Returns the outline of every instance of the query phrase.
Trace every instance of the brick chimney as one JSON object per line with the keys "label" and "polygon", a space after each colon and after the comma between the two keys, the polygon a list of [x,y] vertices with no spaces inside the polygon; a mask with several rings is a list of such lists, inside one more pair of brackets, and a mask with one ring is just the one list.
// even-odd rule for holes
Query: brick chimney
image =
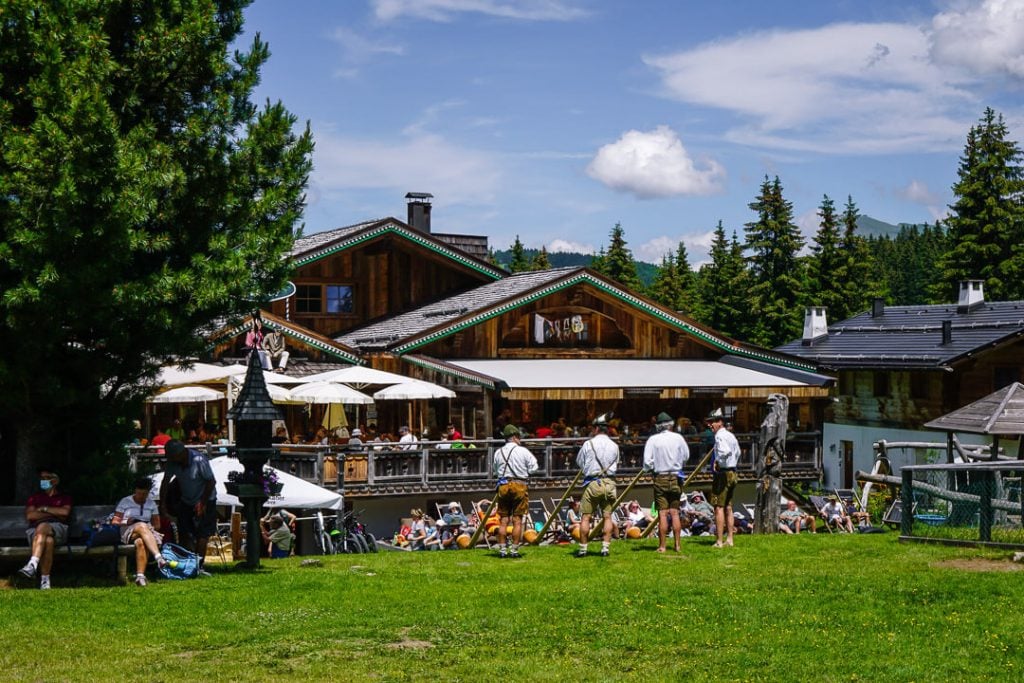
{"label": "brick chimney", "polygon": [[827,337],[828,333],[826,307],[813,306],[805,308],[805,314],[802,339],[802,345],[809,346],[813,344],[813,342],[822,337]]}
{"label": "brick chimney", "polygon": [[410,192],[405,195],[407,202],[407,224],[413,228],[425,233],[431,233],[431,212],[433,195],[429,193]]}
{"label": "brick chimney", "polygon": [[974,310],[984,305],[985,301],[982,280],[966,280],[959,283],[959,290],[957,310],[958,313],[966,313]]}

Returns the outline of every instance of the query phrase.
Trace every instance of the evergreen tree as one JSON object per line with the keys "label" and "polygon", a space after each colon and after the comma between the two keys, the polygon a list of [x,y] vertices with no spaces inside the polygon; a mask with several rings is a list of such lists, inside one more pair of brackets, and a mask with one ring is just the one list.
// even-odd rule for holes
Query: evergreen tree
{"label": "evergreen tree", "polygon": [[835,211],[834,202],[825,194],[818,210],[819,227],[811,247],[811,255],[806,262],[806,304],[814,306],[825,306],[830,316],[840,315],[844,296],[843,283],[839,278],[845,275],[846,260],[841,248],[839,227]]}
{"label": "evergreen tree", "polygon": [[509,267],[510,272],[515,273],[530,270],[530,262],[526,255],[523,245],[517,233],[514,243],[510,246],[511,255],[511,259]]}
{"label": "evergreen tree", "polygon": [[958,180],[952,187],[956,200],[950,207],[952,214],[946,219],[950,249],[939,262],[940,280],[933,292],[935,299],[941,301],[956,300],[958,281],[973,279],[983,279],[987,298],[994,300],[1024,300],[1024,170],[1021,165],[1022,153],[1016,142],[1010,140],[1002,115],[986,107],[980,122],[970,129],[958,169]]}
{"label": "evergreen tree", "polygon": [[691,313],[694,305],[695,277],[688,260],[688,253],[685,245],[681,240],[677,247],[674,264],[678,283],[678,293],[675,310],[687,315]]}
{"label": "evergreen tree", "polygon": [[552,268],[551,262],[550,262],[546,248],[546,246],[542,246],[540,250],[536,254],[532,260],[530,270],[537,271],[544,270],[548,270]]}
{"label": "evergreen tree", "polygon": [[720,220],[716,227],[709,254],[711,261],[700,269],[691,313],[696,320],[725,335],[736,337],[742,336],[748,325],[745,296],[746,286],[745,280],[746,270],[741,245],[734,232],[731,242],[727,239],[724,227]]}
{"label": "evergreen tree", "polygon": [[839,246],[843,257],[836,276],[836,284],[841,294],[834,311],[829,311],[830,319],[836,321],[843,320],[867,309],[874,298],[882,296],[885,290],[879,283],[884,281],[871,276],[874,269],[874,257],[867,240],[863,237],[857,234],[857,223],[859,216],[859,210],[849,194],[841,219],[843,231]]}
{"label": "evergreen tree", "polygon": [[114,476],[132,427],[127,417],[138,413],[161,363],[202,353],[206,346],[199,330],[218,317],[240,315],[282,286],[291,268],[284,257],[293,246],[293,228],[301,218],[313,144],[309,132],[294,133],[295,118],[279,103],[258,108],[249,100],[269,51],[257,35],[246,50],[234,51],[242,29],[243,0],[156,2],[79,2],[71,0],[8,0],[0,13],[0,320],[0,422],[4,438],[16,441],[16,458],[4,473],[1,496],[21,499],[33,490],[37,466],[48,462],[74,484],[79,501],[116,499],[125,485]]}
{"label": "evergreen tree", "polygon": [[679,289],[678,274],[674,257],[670,253],[662,256],[661,263],[657,270],[653,281],[648,292],[652,299],[672,310],[678,310],[679,298]]}
{"label": "evergreen tree", "polygon": [[744,247],[750,253],[747,260],[751,279],[749,295],[754,322],[749,341],[773,348],[798,336],[802,330],[803,311],[802,270],[797,255],[804,243],[799,230],[793,223],[792,204],[784,199],[781,183],[778,177],[771,181],[766,176],[758,196],[748,207],[758,214],[757,220],[745,225],[746,241]]}
{"label": "evergreen tree", "polygon": [[610,234],[610,242],[607,253],[602,253],[599,266],[591,264],[598,271],[627,288],[636,292],[640,292],[642,288],[637,272],[633,257],[624,237],[624,231],[620,223],[616,223]]}

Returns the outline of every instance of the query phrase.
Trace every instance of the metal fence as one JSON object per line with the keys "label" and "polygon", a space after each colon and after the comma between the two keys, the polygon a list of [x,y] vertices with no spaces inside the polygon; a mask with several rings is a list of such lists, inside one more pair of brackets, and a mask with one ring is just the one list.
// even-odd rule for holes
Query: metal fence
{"label": "metal fence", "polygon": [[1024,546],[1024,529],[1021,522],[1024,517],[1024,498],[1021,491],[1024,461],[998,461],[906,466],[901,469],[902,484],[899,503],[901,536],[908,539]]}

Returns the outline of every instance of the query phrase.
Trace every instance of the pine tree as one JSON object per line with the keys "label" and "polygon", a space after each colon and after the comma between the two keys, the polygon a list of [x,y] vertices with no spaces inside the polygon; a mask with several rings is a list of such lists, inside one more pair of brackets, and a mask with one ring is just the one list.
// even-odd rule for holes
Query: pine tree
{"label": "pine tree", "polygon": [[857,234],[857,223],[859,216],[859,210],[849,194],[841,219],[843,231],[839,246],[843,256],[836,278],[841,297],[837,303],[835,311],[829,311],[830,319],[837,321],[843,320],[867,309],[874,298],[882,296],[885,290],[881,284],[882,280],[871,276],[874,269],[874,256],[867,239]]}
{"label": "pine tree", "polygon": [[693,299],[691,314],[696,320],[723,334],[734,337],[742,336],[748,325],[745,298],[745,279],[746,271],[741,244],[734,232],[731,242],[727,237],[721,221],[716,226],[709,254],[710,262],[701,268],[695,284],[696,295]]}
{"label": "pine tree", "polygon": [[792,204],[784,199],[780,180],[777,176],[770,182],[766,175],[758,197],[749,206],[758,216],[757,220],[745,225],[746,241],[744,247],[749,253],[748,264],[752,284],[748,293],[755,321],[749,340],[767,347],[774,347],[799,336],[802,327],[803,313],[802,269],[797,254],[804,244],[799,229],[793,223]]}
{"label": "pine tree", "polygon": [[519,236],[517,233],[514,243],[510,246],[511,256],[509,268],[510,272],[515,273],[530,270],[530,262],[525,253],[524,247],[520,240]]}
{"label": "pine tree", "polygon": [[678,285],[678,293],[675,310],[686,315],[691,313],[694,305],[695,277],[688,260],[688,253],[685,245],[681,240],[677,247],[674,263]]}
{"label": "pine tree", "polygon": [[1010,140],[1002,115],[986,107],[980,122],[970,129],[958,169],[958,180],[952,187],[956,200],[950,207],[952,213],[946,220],[949,232],[950,248],[937,265],[942,277],[932,293],[936,300],[956,300],[958,281],[973,279],[983,279],[987,298],[995,300],[1024,300],[1024,170],[1021,165],[1022,153],[1016,142]]}
{"label": "pine tree", "polygon": [[540,250],[535,255],[531,262],[530,270],[536,271],[545,270],[549,270],[552,266],[550,262],[546,248],[546,246],[542,246]]}
{"label": "pine tree", "polygon": [[824,195],[818,211],[819,227],[811,247],[811,255],[806,262],[806,304],[814,306],[824,306],[832,317],[841,314],[843,295],[843,282],[839,279],[845,274],[846,260],[841,248],[839,228],[834,203],[828,196]]}
{"label": "pine tree", "polygon": [[616,223],[610,234],[610,242],[607,252],[602,254],[600,261],[600,267],[594,266],[598,271],[627,288],[636,292],[641,291],[642,286],[637,273],[633,256],[627,245],[624,235],[624,231],[620,223]]}
{"label": "pine tree", "polygon": [[115,499],[124,484],[114,477],[132,426],[126,416],[138,414],[160,365],[170,358],[202,354],[206,345],[199,331],[216,318],[239,315],[282,287],[291,269],[286,259],[302,214],[313,143],[309,131],[295,133],[296,119],[278,102],[257,108],[250,100],[270,51],[257,35],[246,48],[235,43],[241,35],[244,0],[153,2],[78,2],[70,0],[8,0],[0,11],[0,340],[0,431],[16,444],[17,456],[3,479],[16,478],[15,495],[24,501],[43,457],[74,483],[79,501]]}
{"label": "pine tree", "polygon": [[649,295],[657,302],[672,310],[678,310],[679,298],[679,289],[678,274],[674,257],[670,254],[664,255],[649,289]]}

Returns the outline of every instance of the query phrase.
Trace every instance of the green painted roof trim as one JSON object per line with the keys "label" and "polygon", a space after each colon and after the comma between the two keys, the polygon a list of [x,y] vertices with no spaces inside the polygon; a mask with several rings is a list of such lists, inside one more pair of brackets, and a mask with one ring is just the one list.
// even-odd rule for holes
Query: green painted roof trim
{"label": "green painted roof trim", "polygon": [[667,323],[707,342],[715,347],[732,354],[753,358],[769,363],[813,372],[815,368],[811,365],[781,360],[768,354],[761,353],[733,345],[653,306],[635,296],[595,278],[584,271],[559,283],[546,286],[535,292],[508,302],[488,311],[473,316],[461,322],[435,332],[418,340],[397,346],[393,350],[400,355],[428,344],[524,305],[581,282],[586,282],[615,297],[647,312]]}
{"label": "green painted roof trim", "polygon": [[[363,365],[364,361],[357,355],[345,352],[335,347],[325,344],[319,340],[286,327],[281,326],[264,319],[264,327],[277,330],[285,335],[318,349],[332,356],[357,365]],[[250,328],[250,324],[242,323],[215,338],[233,337],[243,332],[247,332]],[[216,341],[206,347],[206,351],[212,351],[217,345]]]}
{"label": "green painted roof trim", "polygon": [[419,366],[462,379],[489,389],[496,389],[494,382],[490,381],[452,367],[438,363],[434,363],[428,360],[411,356],[403,356],[403,360]]}
{"label": "green painted roof trim", "polygon": [[487,267],[476,261],[438,244],[431,240],[425,239],[414,231],[389,223],[339,242],[329,247],[298,259],[293,262],[296,267],[304,266],[387,233],[392,233],[403,237],[428,249],[460,263],[480,273],[497,280],[505,276],[503,272],[495,268]]}

